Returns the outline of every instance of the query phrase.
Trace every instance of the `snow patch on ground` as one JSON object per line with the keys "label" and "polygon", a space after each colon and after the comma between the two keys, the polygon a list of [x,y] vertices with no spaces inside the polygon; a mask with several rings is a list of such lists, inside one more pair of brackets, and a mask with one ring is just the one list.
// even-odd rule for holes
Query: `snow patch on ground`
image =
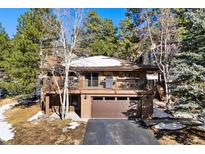
{"label": "snow patch on ground", "polygon": [[26,121],[32,122],[30,121],[33,121],[38,120],[46,116],[45,115],[42,111],[37,112],[34,116],[33,116]]}
{"label": "snow patch on ground", "polygon": [[69,123],[69,124],[68,128],[71,129],[76,129],[80,124],[76,122],[73,122]]}
{"label": "snow patch on ground", "polygon": [[78,67],[103,67],[116,66],[120,66],[122,65],[121,61],[118,60],[110,57],[102,56],[92,56],[94,57],[80,58],[76,60],[74,60],[71,62],[71,66]]}
{"label": "snow patch on ground", "polygon": [[13,127],[12,129],[12,125],[7,122],[6,119],[5,115],[4,115],[6,111],[14,107],[17,103],[8,103],[10,104],[6,104],[0,107],[0,139],[4,141],[7,141],[13,139],[14,135],[14,132],[15,134]]}
{"label": "snow patch on ground", "polygon": [[156,129],[163,130],[176,130],[181,129],[186,127],[186,126],[178,122],[173,122],[175,123],[170,123],[164,124],[166,123],[160,123],[154,126]]}

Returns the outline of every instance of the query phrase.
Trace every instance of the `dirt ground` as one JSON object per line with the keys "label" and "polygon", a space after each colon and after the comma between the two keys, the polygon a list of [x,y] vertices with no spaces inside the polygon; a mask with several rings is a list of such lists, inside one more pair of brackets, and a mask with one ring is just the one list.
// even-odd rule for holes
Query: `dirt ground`
{"label": "dirt ground", "polygon": [[28,123],[22,123],[15,126],[16,133],[14,139],[7,142],[7,144],[11,144],[14,145],[18,144],[23,145],[52,145],[56,145],[60,144],[61,145],[66,144],[64,145],[71,144],[82,144],[85,130],[85,124],[81,123],[80,126],[73,130],[70,129],[65,132],[63,132],[63,128],[68,125],[68,120],[62,121],[63,120],[58,120],[56,121],[39,121],[32,124]]}
{"label": "dirt ground", "polygon": [[[38,104],[33,104],[35,105],[25,106],[19,105],[8,111],[6,113],[7,118],[8,122],[12,124],[12,125],[15,129],[15,138],[5,143],[5,144],[20,145],[31,145],[38,144],[36,145],[61,144],[82,144],[84,136],[86,125],[86,123],[81,122],[79,126],[75,129],[74,130],[68,129],[66,131],[62,129],[69,125],[70,120],[55,120],[51,121],[45,120],[41,120],[30,123],[31,122],[27,122],[28,119],[34,115],[39,111],[40,111],[40,108]],[[3,101],[4,103],[7,102],[7,103],[12,101],[6,100],[8,101]]]}
{"label": "dirt ground", "polygon": [[178,144],[187,145],[205,145],[205,138],[199,136],[192,133],[187,130],[170,131],[155,131],[152,129],[150,129],[150,132],[157,138],[160,143],[160,144],[165,145],[180,145]]}
{"label": "dirt ground", "polygon": [[17,101],[13,98],[14,99],[10,98],[5,98],[7,99],[0,99],[0,106],[10,103],[14,101]]}

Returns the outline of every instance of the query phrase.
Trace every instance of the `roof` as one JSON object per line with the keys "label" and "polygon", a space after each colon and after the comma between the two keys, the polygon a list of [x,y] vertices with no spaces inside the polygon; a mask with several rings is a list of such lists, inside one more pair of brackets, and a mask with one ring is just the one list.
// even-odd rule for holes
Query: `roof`
{"label": "roof", "polygon": [[[158,70],[157,68],[149,65],[141,65],[130,63],[130,62],[125,60],[119,59],[113,57],[101,56],[92,56],[90,57],[77,57],[73,58],[71,62],[70,67],[71,70],[80,71],[142,71],[147,70],[145,71],[151,70],[149,71],[154,71]],[[57,65],[55,66],[57,70],[61,70],[66,65],[62,64],[64,65]]]}
{"label": "roof", "polygon": [[87,57],[79,58],[75,60],[74,59],[71,63],[71,66],[76,67],[113,67],[127,65],[131,65],[127,62],[126,64],[126,62],[112,57],[102,56],[94,56],[90,57]]}
{"label": "roof", "polygon": [[108,70],[106,71],[116,70],[116,71],[120,69],[121,70],[133,70],[133,65],[127,61],[119,59],[113,57],[101,56],[93,56],[91,57],[81,57],[72,61],[70,66],[72,67],[70,68],[81,70],[97,70],[95,71]]}

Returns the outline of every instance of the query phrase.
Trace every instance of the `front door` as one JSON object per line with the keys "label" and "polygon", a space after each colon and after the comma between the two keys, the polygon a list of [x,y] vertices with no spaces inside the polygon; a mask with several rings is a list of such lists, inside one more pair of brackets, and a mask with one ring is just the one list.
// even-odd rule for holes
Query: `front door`
{"label": "front door", "polygon": [[70,100],[70,106],[73,106],[74,107],[74,111],[80,116],[80,95],[71,95]]}

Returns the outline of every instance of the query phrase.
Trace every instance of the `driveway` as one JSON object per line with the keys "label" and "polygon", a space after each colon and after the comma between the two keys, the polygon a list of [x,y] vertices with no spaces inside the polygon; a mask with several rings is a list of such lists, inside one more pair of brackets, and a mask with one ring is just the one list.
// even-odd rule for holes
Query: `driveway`
{"label": "driveway", "polygon": [[87,124],[87,126],[84,140],[84,144],[87,145],[157,145],[160,143],[154,137],[152,134],[148,132],[148,130],[141,128],[133,121],[124,120],[112,119],[90,119]]}

